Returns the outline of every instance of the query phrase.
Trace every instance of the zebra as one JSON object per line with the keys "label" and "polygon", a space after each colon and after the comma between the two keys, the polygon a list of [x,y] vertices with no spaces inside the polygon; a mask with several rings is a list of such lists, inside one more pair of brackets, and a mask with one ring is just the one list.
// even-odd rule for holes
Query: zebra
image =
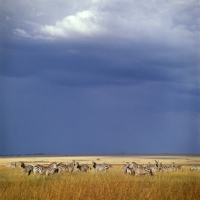
{"label": "zebra", "polygon": [[163,166],[161,162],[160,164],[160,170],[163,172],[173,172],[174,170],[174,164],[173,163],[169,166]]}
{"label": "zebra", "polygon": [[190,167],[190,171],[194,171],[195,170],[200,171],[200,166],[191,165],[193,166]]}
{"label": "zebra", "polygon": [[144,168],[149,169],[154,173],[157,173],[155,172],[159,171],[159,163],[158,165],[159,162],[155,160],[155,164],[154,165],[149,163],[147,166],[147,167]]}
{"label": "zebra", "polygon": [[58,173],[60,173],[62,171],[68,172],[72,173],[74,169],[75,164],[75,160],[73,160],[72,163],[67,164],[61,163],[58,164]]}
{"label": "zebra", "polygon": [[157,168],[159,165],[159,161],[155,160],[154,159],[155,163],[156,164],[150,164],[150,161],[147,166],[148,167],[152,167],[156,166]]}
{"label": "zebra", "polygon": [[93,167],[95,170],[96,171],[103,171],[107,172],[110,167],[111,167],[113,166],[105,163],[101,164],[98,164],[92,161]]}
{"label": "zebra", "polygon": [[146,168],[150,166],[150,161],[148,164],[144,164],[143,167]]}
{"label": "zebra", "polygon": [[79,162],[77,162],[75,163],[77,170],[77,172],[88,172],[90,170],[92,169],[86,164],[82,165],[80,165]]}
{"label": "zebra", "polygon": [[[148,168],[146,167],[151,167],[156,166],[154,164],[150,164],[150,162],[148,162],[148,164],[141,165],[143,166],[141,167]],[[158,161],[155,160],[155,164],[158,165]]]}
{"label": "zebra", "polygon": [[174,168],[174,171],[182,171],[183,173],[183,169],[185,167],[181,165],[175,166],[175,165],[174,161],[172,164]]}
{"label": "zebra", "polygon": [[16,162],[12,162],[7,164],[6,163],[6,167],[9,167],[13,169],[16,168]]}
{"label": "zebra", "polygon": [[47,177],[49,174],[53,174],[57,172],[58,172],[57,164],[58,163],[54,162],[48,165],[49,166],[35,165],[33,166],[33,170],[34,174],[38,174],[36,173],[42,174],[46,174]]}
{"label": "zebra", "polygon": [[122,170],[122,171],[124,174],[128,174],[132,175],[133,172],[132,169],[129,168],[130,165],[127,161],[126,166],[125,164]]}
{"label": "zebra", "polygon": [[22,172],[25,173],[27,172],[29,177],[29,175],[30,175],[33,170],[33,166],[29,165],[25,166],[24,162],[20,162],[20,167],[22,168]]}
{"label": "zebra", "polygon": [[133,171],[135,175],[145,175],[146,174],[153,175],[152,171],[153,170],[149,169],[139,166],[138,168],[138,164],[134,162],[132,162],[129,166],[130,170],[131,168],[132,170]]}

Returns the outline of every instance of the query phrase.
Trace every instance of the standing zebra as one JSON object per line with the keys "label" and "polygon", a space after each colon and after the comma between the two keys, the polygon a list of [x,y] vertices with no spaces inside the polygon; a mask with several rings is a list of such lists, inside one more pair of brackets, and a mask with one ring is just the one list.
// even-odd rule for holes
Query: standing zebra
{"label": "standing zebra", "polygon": [[130,174],[130,176],[133,172],[133,170],[129,168],[130,165],[127,161],[126,166],[125,164],[122,170],[123,173],[126,174]]}
{"label": "standing zebra", "polygon": [[200,166],[191,165],[193,166],[190,167],[190,171],[194,171],[195,170],[200,171]]}
{"label": "standing zebra", "polygon": [[57,163],[54,162],[48,165],[49,166],[35,165],[33,166],[33,170],[34,174],[38,174],[36,173],[42,174],[46,174],[47,177],[49,174],[53,174],[57,172]]}
{"label": "standing zebra", "polygon": [[146,174],[153,175],[152,171],[153,170],[149,169],[139,166],[138,168],[138,164],[134,162],[132,162],[129,166],[130,170],[131,168],[132,170],[133,171],[135,175],[145,175]]}
{"label": "standing zebra", "polygon": [[160,163],[160,170],[163,172],[173,172],[174,170],[174,164],[173,163],[169,166],[165,166],[161,164],[163,163]]}
{"label": "standing zebra", "polygon": [[90,170],[92,169],[86,164],[82,165],[80,165],[79,162],[77,162],[75,163],[77,170],[77,172],[88,172]]}
{"label": "standing zebra", "polygon": [[155,160],[155,164],[150,164],[150,162],[147,166],[147,167],[144,168],[149,169],[154,173],[157,173],[155,172],[159,171],[159,166],[158,161]]}
{"label": "standing zebra", "polygon": [[181,165],[175,166],[175,165],[174,161],[172,164],[174,169],[174,171],[182,171],[183,173],[183,169],[185,167]]}
{"label": "standing zebra", "polygon": [[6,167],[9,167],[13,169],[16,168],[16,162],[12,162],[7,164],[6,163]]}
{"label": "standing zebra", "polygon": [[92,161],[93,167],[96,171],[103,171],[107,172],[107,170],[111,167],[113,166],[105,163],[101,164],[98,164]]}
{"label": "standing zebra", "polygon": [[72,162],[72,163],[67,164],[61,163],[58,164],[58,173],[60,173],[62,171],[68,172],[72,173],[74,169],[75,163],[74,159]]}
{"label": "standing zebra", "polygon": [[24,162],[20,162],[20,167],[22,168],[22,172],[25,173],[27,172],[29,177],[29,175],[30,175],[33,170],[33,166],[29,165],[25,166]]}

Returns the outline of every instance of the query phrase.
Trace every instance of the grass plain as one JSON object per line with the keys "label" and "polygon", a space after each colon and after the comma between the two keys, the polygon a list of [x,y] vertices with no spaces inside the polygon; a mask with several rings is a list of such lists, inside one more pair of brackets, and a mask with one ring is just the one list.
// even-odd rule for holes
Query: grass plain
{"label": "grass plain", "polygon": [[[10,200],[18,199],[23,200],[44,200],[61,199],[80,200],[96,200],[100,199],[105,200],[137,200],[141,199],[154,200],[172,200],[200,200],[200,171],[195,171],[191,172],[189,169],[192,164],[200,165],[200,157],[196,156],[159,156],[154,155],[150,156],[140,155],[124,155],[116,156],[110,155],[112,156],[67,156],[19,157],[0,157],[0,193],[1,199]],[[79,173],[75,171],[71,174],[62,172],[58,174],[51,175],[47,177],[43,175],[32,175],[23,174],[20,167],[13,169],[5,167],[6,163],[23,161],[26,164],[31,164],[35,163],[42,164],[47,164],[51,162],[70,162],[73,160],[79,161],[80,164],[89,164],[91,167],[91,160],[100,163],[106,162],[113,165],[113,167],[109,169],[108,173],[102,172],[96,172],[92,169],[87,173]],[[184,165],[184,172],[157,173],[153,176],[136,176],[126,175],[122,173],[122,169],[125,162],[136,162],[140,164],[154,163],[154,160],[158,160],[164,164],[168,165],[172,163]]]}

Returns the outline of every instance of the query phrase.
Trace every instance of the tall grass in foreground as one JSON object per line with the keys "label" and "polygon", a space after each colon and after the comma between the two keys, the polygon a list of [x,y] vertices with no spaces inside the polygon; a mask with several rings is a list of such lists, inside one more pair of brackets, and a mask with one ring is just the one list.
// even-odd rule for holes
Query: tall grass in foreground
{"label": "tall grass in foreground", "polygon": [[133,176],[122,174],[121,166],[115,166],[109,170],[108,173],[102,172],[97,173],[92,170],[88,173],[81,173],[73,172],[72,174],[66,173],[55,174],[48,177],[40,175],[32,175],[28,176],[22,173],[20,168],[15,169],[11,169],[3,167],[0,167],[0,195],[2,200],[14,200],[18,199],[23,200],[49,200],[56,199],[91,200],[107,199],[112,200],[132,200],[136,199],[161,200],[180,200],[196,200],[200,199],[200,172],[190,172],[188,168],[183,172],[162,173],[160,172],[151,178],[148,175],[135,177]]}

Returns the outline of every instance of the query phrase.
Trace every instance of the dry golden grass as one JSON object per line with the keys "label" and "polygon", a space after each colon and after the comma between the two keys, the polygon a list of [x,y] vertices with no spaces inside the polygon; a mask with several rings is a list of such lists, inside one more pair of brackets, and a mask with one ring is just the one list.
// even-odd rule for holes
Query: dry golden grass
{"label": "dry golden grass", "polygon": [[[87,173],[78,173],[75,171],[71,174],[63,172],[59,174],[55,174],[47,177],[40,174],[27,176],[27,174],[23,174],[18,166],[16,169],[7,168],[4,166],[0,166],[0,193],[1,199],[10,200],[14,200],[18,199],[23,200],[27,199],[34,200],[70,199],[75,200],[97,200],[101,199],[118,200],[146,199],[151,200],[169,200],[173,199],[188,200],[196,200],[200,199],[200,172],[196,171],[192,172],[189,169],[189,165],[185,167],[183,172],[159,173],[151,177],[147,175],[138,177],[123,174],[121,170],[124,162],[127,161],[136,161],[138,159],[121,157],[121,162],[111,157],[102,157],[99,156],[95,157],[70,157],[68,161],[65,157],[64,162],[69,161],[69,162],[73,159],[77,160],[81,163],[87,163],[91,164],[91,159],[99,163],[108,162],[109,164],[113,164],[113,168],[109,169],[108,173],[102,172],[95,172],[91,170]],[[61,158],[49,158],[37,158],[38,161],[45,162],[57,161]],[[163,160],[161,161],[165,164],[170,159]],[[181,163],[188,164],[188,162],[184,163],[184,159],[182,157]],[[147,163],[149,160],[144,159],[142,163]],[[173,163],[174,162],[178,164],[180,163],[172,158]],[[28,158],[27,159],[30,163],[34,161]],[[150,162],[153,163],[154,159],[151,158]],[[25,161],[27,158],[19,159]],[[15,160],[8,160],[11,161],[17,161],[15,157]],[[198,162],[198,158],[194,158]],[[4,164],[4,162],[0,162],[0,163]]]}

